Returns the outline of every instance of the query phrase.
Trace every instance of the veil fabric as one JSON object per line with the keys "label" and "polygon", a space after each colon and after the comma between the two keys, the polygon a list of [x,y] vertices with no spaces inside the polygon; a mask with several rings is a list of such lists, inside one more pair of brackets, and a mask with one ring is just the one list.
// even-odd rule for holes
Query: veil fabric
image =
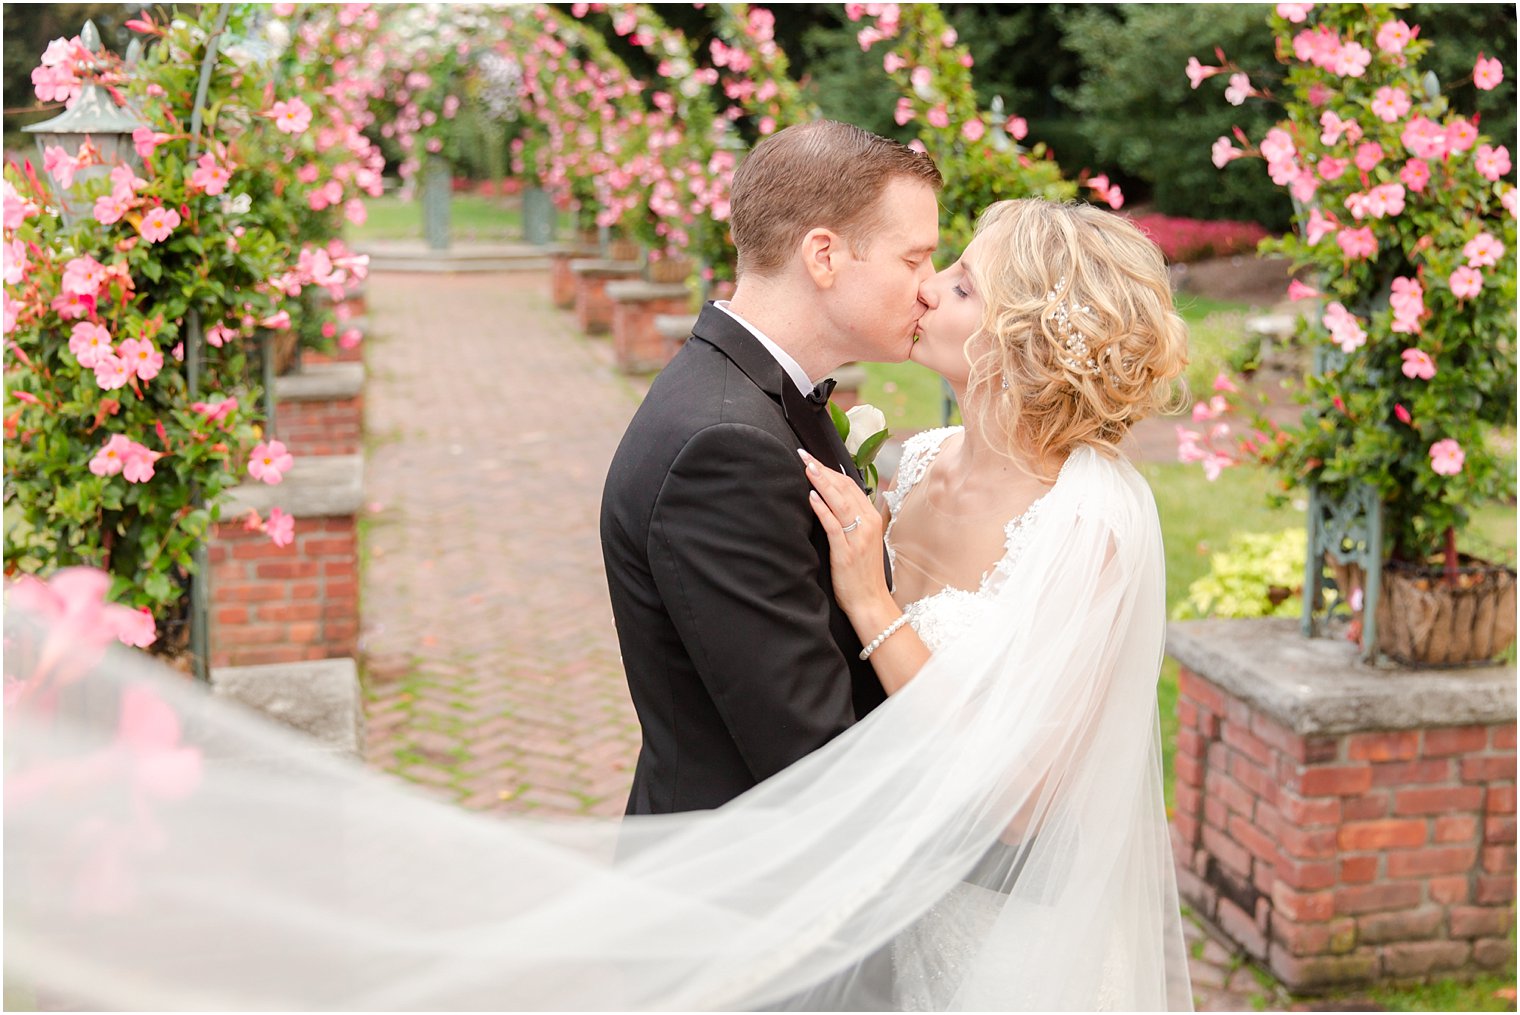
{"label": "veil fabric", "polygon": [[157,1009],[887,1010],[906,1003],[954,1009],[1070,1010],[1191,1008],[1191,998],[1163,803],[1155,691],[1164,640],[1164,574],[1159,524],[1149,489],[1129,465],[1084,448],[1063,472],[996,601],[995,619],[936,653],[909,685],[829,745],[716,811],[609,821],[508,819],[465,812],[319,749],[308,740],[123,652],[93,660],[85,647],[59,657],[60,632],[7,610],[7,671],[24,679],[43,654],[44,675],[7,700],[5,754],[5,965],[8,979],[74,1003]]}

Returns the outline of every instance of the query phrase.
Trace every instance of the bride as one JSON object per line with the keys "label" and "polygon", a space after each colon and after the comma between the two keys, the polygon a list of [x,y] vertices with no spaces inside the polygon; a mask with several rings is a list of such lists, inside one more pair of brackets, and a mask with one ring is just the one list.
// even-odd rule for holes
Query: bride
{"label": "bride", "polygon": [[1185,361],[1184,338],[1159,252],[1127,222],[1091,209],[1020,200],[992,207],[963,259],[928,283],[916,359],[946,376],[962,398],[966,428],[928,432],[908,441],[885,527],[898,587],[883,587],[879,516],[851,485],[814,468],[815,508],[830,534],[836,587],[891,698],[831,743],[716,811],[601,821],[520,821],[468,814],[326,754],[294,734],[230,707],[126,654],[102,657],[64,615],[47,622],[7,610],[7,684],[5,839],[7,984],[52,1003],[162,1009],[888,1009],[1156,1010],[1191,1006],[1163,804],[1155,691],[1164,637],[1163,555],[1151,493],[1115,450],[1130,425],[1163,402]]}

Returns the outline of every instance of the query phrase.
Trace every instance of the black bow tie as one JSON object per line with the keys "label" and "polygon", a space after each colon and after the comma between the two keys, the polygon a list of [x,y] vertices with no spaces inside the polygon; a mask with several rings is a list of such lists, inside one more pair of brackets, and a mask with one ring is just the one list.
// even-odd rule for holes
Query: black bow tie
{"label": "black bow tie", "polygon": [[807,397],[809,404],[816,410],[822,410],[828,403],[836,384],[835,378],[828,378],[818,384]]}

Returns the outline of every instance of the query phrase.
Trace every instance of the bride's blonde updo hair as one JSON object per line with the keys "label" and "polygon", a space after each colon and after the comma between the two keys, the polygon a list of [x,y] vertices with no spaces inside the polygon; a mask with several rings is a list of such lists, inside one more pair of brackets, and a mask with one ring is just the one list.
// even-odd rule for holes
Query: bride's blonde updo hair
{"label": "bride's blonde updo hair", "polygon": [[1113,454],[1132,424],[1157,411],[1173,411],[1186,403],[1186,391],[1179,378],[1187,362],[1187,327],[1175,311],[1166,264],[1158,248],[1127,219],[1088,205],[1022,199],[999,202],[986,209],[976,228],[980,243],[971,276],[985,307],[982,328],[966,346],[972,358],[967,411],[979,411],[992,433],[1000,432],[1040,472],[1084,444]]}

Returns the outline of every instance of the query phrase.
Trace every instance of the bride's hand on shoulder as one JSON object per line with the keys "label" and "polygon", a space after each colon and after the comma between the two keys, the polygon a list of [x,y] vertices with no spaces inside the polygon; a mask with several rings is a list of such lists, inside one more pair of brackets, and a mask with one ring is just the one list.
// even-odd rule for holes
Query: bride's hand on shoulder
{"label": "bride's hand on shoulder", "polygon": [[799,449],[808,479],[814,485],[808,500],[829,538],[832,579],[836,598],[841,608],[854,619],[864,609],[891,601],[884,570],[881,514],[855,481],[840,472],[828,469],[807,453]]}

